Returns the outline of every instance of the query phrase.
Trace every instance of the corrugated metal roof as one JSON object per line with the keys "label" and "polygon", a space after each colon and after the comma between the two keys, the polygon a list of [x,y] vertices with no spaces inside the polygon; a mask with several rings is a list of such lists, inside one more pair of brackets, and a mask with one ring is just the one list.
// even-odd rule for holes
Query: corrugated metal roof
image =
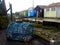
{"label": "corrugated metal roof", "polygon": [[58,3],[53,3],[48,5],[48,7],[55,7],[60,6],[60,2],[56,2]]}
{"label": "corrugated metal roof", "polygon": [[39,5],[40,8],[46,8],[48,6],[46,5]]}
{"label": "corrugated metal roof", "polygon": [[37,5],[36,8],[37,6],[41,8],[44,8],[48,5]]}
{"label": "corrugated metal roof", "polygon": [[41,8],[45,8],[52,7],[59,7],[60,6],[60,2],[56,2],[58,3],[54,3],[47,5],[37,5]]}

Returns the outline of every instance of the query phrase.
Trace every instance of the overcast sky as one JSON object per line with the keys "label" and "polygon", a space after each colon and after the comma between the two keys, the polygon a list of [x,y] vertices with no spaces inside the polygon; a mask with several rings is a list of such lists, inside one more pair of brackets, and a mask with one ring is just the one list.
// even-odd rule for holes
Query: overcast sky
{"label": "overcast sky", "polygon": [[[17,12],[28,9],[29,8],[33,6],[33,0],[5,0],[6,6],[8,10],[9,6],[9,1],[12,5],[13,12]],[[48,5],[52,3],[60,2],[60,0],[34,0],[34,7],[36,7],[36,5]]]}

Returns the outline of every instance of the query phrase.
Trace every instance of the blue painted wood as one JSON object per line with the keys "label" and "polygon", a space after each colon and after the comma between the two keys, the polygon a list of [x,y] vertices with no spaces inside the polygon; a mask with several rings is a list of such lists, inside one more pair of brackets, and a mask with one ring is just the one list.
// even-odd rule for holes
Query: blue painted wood
{"label": "blue painted wood", "polygon": [[35,10],[33,9],[29,9],[28,12],[28,17],[30,17],[33,16],[31,17],[35,16]]}

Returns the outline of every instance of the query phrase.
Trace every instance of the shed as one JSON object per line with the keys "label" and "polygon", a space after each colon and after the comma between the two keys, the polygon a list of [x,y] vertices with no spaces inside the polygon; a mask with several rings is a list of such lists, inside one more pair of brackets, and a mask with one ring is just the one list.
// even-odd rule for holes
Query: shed
{"label": "shed", "polygon": [[43,5],[39,5],[35,7],[35,11],[37,16],[37,10],[38,12],[38,17],[42,17],[43,19],[44,15],[44,6]]}
{"label": "shed", "polygon": [[28,11],[28,17],[34,17],[35,16],[35,12],[33,8],[29,8]]}
{"label": "shed", "polygon": [[48,7],[47,5],[45,9],[44,7],[44,17],[53,18],[60,18],[60,2],[56,2],[58,3],[53,3],[48,5]]}

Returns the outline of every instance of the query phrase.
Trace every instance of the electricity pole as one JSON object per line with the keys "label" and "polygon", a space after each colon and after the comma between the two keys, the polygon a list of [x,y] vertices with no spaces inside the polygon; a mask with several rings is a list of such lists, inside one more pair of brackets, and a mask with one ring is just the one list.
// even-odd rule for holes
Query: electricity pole
{"label": "electricity pole", "polygon": [[34,9],[34,0],[32,2],[32,6]]}

